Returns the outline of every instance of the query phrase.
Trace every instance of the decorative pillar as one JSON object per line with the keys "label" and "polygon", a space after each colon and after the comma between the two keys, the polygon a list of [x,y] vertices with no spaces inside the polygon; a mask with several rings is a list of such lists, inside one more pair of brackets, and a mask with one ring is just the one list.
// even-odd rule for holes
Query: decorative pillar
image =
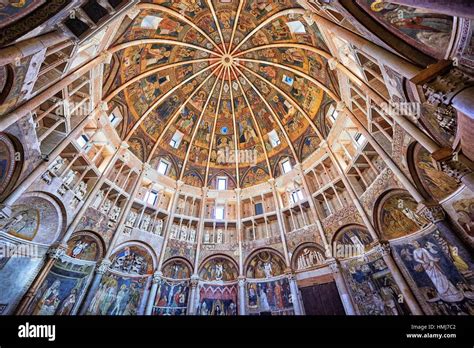
{"label": "decorative pillar", "polygon": [[164,228],[165,233],[163,242],[159,258],[159,263],[157,268],[160,272],[163,264],[166,250],[171,228],[173,224],[173,221],[178,202],[178,201],[182,186],[184,185],[184,181],[178,180],[176,184],[177,184],[176,190],[173,195],[171,204],[170,209],[170,214],[167,220],[166,225]]}
{"label": "decorative pillar", "polygon": [[16,315],[25,315],[28,308],[35,295],[35,294],[43,283],[47,275],[53,266],[56,260],[60,259],[66,252],[68,246],[62,245],[58,245],[50,248],[45,256],[47,259],[43,267],[36,277],[34,281],[25,295],[19,304],[16,309]]}
{"label": "decorative pillar", "polygon": [[88,306],[97,292],[103,276],[107,271],[112,263],[109,259],[103,259],[97,263],[94,278],[81,305],[79,312],[80,315],[85,315],[88,309]]}
{"label": "decorative pillar", "polygon": [[188,300],[188,315],[196,315],[196,308],[197,310],[196,301],[197,303],[196,298],[198,297],[198,293],[197,293],[199,281],[199,276],[193,274],[191,277],[190,285],[191,283],[191,288]]}
{"label": "decorative pillar", "polygon": [[2,49],[0,49],[0,66],[3,66],[12,63],[21,59],[35,54],[41,51],[70,39],[70,37],[64,32],[55,31],[39,36],[28,39]]}
{"label": "decorative pillar", "polygon": [[380,243],[376,248],[377,252],[381,253],[384,261],[389,269],[391,274],[400,290],[403,297],[404,302],[406,303],[413,315],[422,315],[424,314],[421,308],[415,298],[412,292],[401,273],[396,263],[391,255],[391,248],[389,243]]}
{"label": "decorative pillar", "polygon": [[[11,207],[31,185],[41,177],[51,164],[50,160],[44,160],[24,179],[21,182],[9,195],[3,202],[0,207],[0,215],[8,218],[11,214]],[[86,125],[96,117],[94,113],[84,118],[72,131],[49,155],[49,159],[56,159],[61,153],[70,143],[70,139],[74,139],[78,137]]]}
{"label": "decorative pillar", "polygon": [[237,214],[236,218],[237,218],[236,226],[238,233],[237,232],[239,251],[238,249],[239,255],[239,275],[243,275],[245,271],[243,268],[244,267],[243,262],[242,241],[242,233],[241,212],[241,192],[242,192],[240,187],[239,187],[235,189],[237,205],[237,211],[236,209]]}
{"label": "decorative pillar", "polygon": [[439,204],[433,203],[426,203],[418,205],[417,213],[422,216],[430,222],[434,224],[441,233],[453,242],[459,245],[465,244],[474,249],[474,242],[472,238],[466,234],[462,234],[456,230],[452,228],[446,219],[446,215],[444,209]]}
{"label": "decorative pillar", "polygon": [[157,294],[158,288],[160,284],[163,273],[161,272],[156,272],[153,274],[152,281],[152,285],[150,290],[145,312],[145,315],[152,315],[152,311],[154,306],[156,294]]}
{"label": "decorative pillar", "polygon": [[284,224],[283,221],[281,210],[281,204],[279,199],[277,195],[278,194],[276,189],[275,180],[276,179],[272,178],[268,180],[272,190],[272,194],[274,198],[274,202],[277,215],[277,219],[280,230],[281,241],[283,247],[286,265],[287,267],[291,267],[290,260],[288,253],[288,251],[286,239],[286,229]]}
{"label": "decorative pillar", "polygon": [[105,169],[95,184],[93,188],[89,194],[87,198],[83,203],[80,209],[72,221],[67,230],[62,240],[66,242],[75,231],[85,213],[90,206],[96,195],[101,188],[107,177],[107,176],[114,166],[120,154],[122,149],[126,149],[130,146],[124,142],[116,150],[114,154],[108,163]]}
{"label": "decorative pillar", "polygon": [[122,210],[120,218],[117,224],[117,228],[113,236],[106,254],[106,257],[109,257],[119,237],[123,231],[126,226],[126,221],[130,210],[138,193],[142,183],[143,179],[147,173],[150,166],[148,163],[143,163],[141,171],[136,181],[133,186],[126,204]]}
{"label": "decorative pillar", "polygon": [[341,301],[343,305],[346,315],[357,315],[350,295],[344,279],[341,273],[341,266],[337,260],[334,259],[328,263],[328,264],[332,272],[333,277],[340,296]]}
{"label": "decorative pillar", "polygon": [[239,299],[238,314],[241,315],[246,315],[246,278],[243,276],[239,276],[238,279],[239,295],[238,293]]}
{"label": "decorative pillar", "polygon": [[330,31],[335,35],[343,39],[357,47],[363,52],[375,58],[399,73],[403,76],[409,79],[417,75],[422,69],[413,64],[400,56],[388,50],[341,26],[311,11],[305,11],[305,17],[317,24],[319,27],[324,28]]}
{"label": "decorative pillar", "polygon": [[302,308],[301,302],[300,299],[299,290],[297,285],[296,278],[295,274],[291,273],[290,272],[287,276],[289,281],[292,299],[293,307],[294,307],[295,315],[302,315],[304,314]]}
{"label": "decorative pillar", "polygon": [[32,98],[11,112],[0,119],[0,131],[3,131],[18,121],[52,97],[75,81],[89,71],[95,66],[104,62],[107,58],[109,54],[108,53],[104,53],[85,64],[60,80],[56,83]]}

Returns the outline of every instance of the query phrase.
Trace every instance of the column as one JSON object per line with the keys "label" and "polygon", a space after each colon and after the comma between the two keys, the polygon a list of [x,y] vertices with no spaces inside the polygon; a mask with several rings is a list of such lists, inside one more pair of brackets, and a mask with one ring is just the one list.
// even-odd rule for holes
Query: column
{"label": "column", "polygon": [[171,228],[173,224],[173,221],[178,201],[182,186],[185,185],[183,181],[178,180],[176,184],[177,185],[176,190],[173,196],[170,208],[170,214],[166,223],[165,230],[164,239],[159,258],[158,270],[161,270],[164,260],[166,250]]}
{"label": "column", "polygon": [[396,263],[391,255],[391,249],[389,243],[382,243],[377,247],[377,251],[381,253],[383,258],[389,269],[395,281],[399,288],[405,302],[409,308],[413,315],[422,315],[424,314],[421,308],[416,300],[404,278],[401,273]]}
{"label": "column", "polygon": [[455,229],[453,229],[446,219],[446,215],[444,210],[441,205],[435,203],[431,204],[426,203],[424,204],[420,204],[417,212],[422,216],[435,225],[440,232],[449,239],[459,245],[465,245],[474,248],[474,243],[473,239],[464,232],[462,234]]}
{"label": "column", "polygon": [[66,242],[74,232],[81,220],[84,215],[94,199],[96,195],[101,188],[107,176],[111,170],[114,166],[120,154],[122,149],[128,148],[128,143],[123,142],[119,148],[117,149],[107,165],[105,169],[95,184],[89,195],[82,205],[80,209],[72,221],[67,230],[62,240]]}
{"label": "column", "polygon": [[335,35],[347,41],[366,53],[378,60],[383,61],[383,63],[399,73],[403,76],[409,79],[420,73],[422,69],[403,58],[378,45],[347,29],[311,11],[307,11],[305,16],[316,23],[320,27],[324,28],[330,31]]}
{"label": "column", "polygon": [[199,280],[199,276],[195,274],[194,273],[191,277],[191,288],[188,300],[188,315],[196,315],[196,308],[197,310],[196,301],[197,303],[196,298],[197,298],[199,294],[197,293],[198,289]]}
{"label": "column", "polygon": [[53,32],[25,40],[13,45],[7,47],[0,50],[0,66],[3,66],[12,63],[21,59],[35,54],[43,50],[55,45],[63,42],[70,39],[66,33],[57,31],[53,31]]}
{"label": "column", "polygon": [[155,300],[156,295],[161,281],[161,278],[163,274],[162,272],[155,272],[153,275],[152,280],[152,284],[147,302],[145,313],[145,315],[152,315],[152,311],[154,306]]}
{"label": "column", "polygon": [[[11,213],[11,207],[31,185],[41,177],[51,164],[50,160],[44,160],[13,190],[0,206],[0,216],[9,217]],[[66,147],[70,144],[71,140],[77,138],[82,133],[84,128],[89,122],[95,118],[94,113],[89,116],[84,118],[60,144],[53,150],[49,156],[49,159],[56,159]]]}
{"label": "column", "polygon": [[243,275],[245,271],[243,268],[244,267],[243,263],[242,242],[242,233],[241,212],[241,188],[239,187],[235,189],[235,190],[237,201],[237,205],[236,209],[237,217],[236,215],[237,220],[236,225],[238,241],[239,249],[239,275]]}
{"label": "column", "polygon": [[56,261],[65,255],[67,246],[62,245],[50,247],[46,255],[46,261],[43,267],[37,276],[27,292],[24,296],[19,304],[16,309],[16,315],[24,315],[28,314],[26,312],[33,299],[35,294],[41,286],[47,275]]}
{"label": "column", "polygon": [[85,315],[88,309],[88,306],[97,292],[103,276],[109,268],[111,264],[111,261],[107,259],[102,259],[96,266],[94,278],[90,286],[82,303],[79,311],[79,315]]}
{"label": "column", "polygon": [[240,276],[239,275],[238,280],[239,294],[238,292],[239,299],[238,314],[241,315],[246,315],[246,279],[244,276]]}
{"label": "column", "polygon": [[285,259],[287,267],[291,267],[290,263],[290,259],[288,253],[286,238],[286,229],[284,225],[281,210],[281,204],[279,199],[277,195],[278,194],[275,185],[275,180],[276,179],[272,178],[268,180],[272,190],[272,194],[274,198],[275,203],[275,207],[277,215],[277,219],[280,230],[280,232],[281,240],[284,252]]}
{"label": "column", "polygon": [[296,315],[303,315],[302,307],[300,299],[299,290],[297,285],[296,278],[295,274],[289,272],[288,277],[291,292],[293,307],[294,305],[294,310]]}
{"label": "column", "polygon": [[32,98],[11,112],[0,119],[0,131],[3,131],[37,108],[43,103],[71,84],[73,82],[83,75],[91,70],[95,66],[107,60],[108,54],[104,53],[64,77],[56,83]]}
{"label": "column", "polygon": [[347,315],[357,315],[350,295],[344,279],[341,273],[341,266],[337,260],[334,259],[328,263],[329,266],[332,272],[333,277],[340,296],[341,301],[343,305],[345,311]]}
{"label": "column", "polygon": [[141,186],[142,181],[150,167],[149,163],[144,163],[142,167],[141,171],[132,189],[129,197],[126,204],[122,210],[120,218],[117,224],[117,228],[113,236],[106,254],[106,257],[109,257],[114,247],[116,242],[126,226],[127,217]]}

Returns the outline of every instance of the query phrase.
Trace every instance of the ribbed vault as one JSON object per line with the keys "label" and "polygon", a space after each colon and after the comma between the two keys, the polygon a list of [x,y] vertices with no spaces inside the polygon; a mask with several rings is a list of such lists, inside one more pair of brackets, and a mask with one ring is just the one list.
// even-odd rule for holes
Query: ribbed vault
{"label": "ribbed vault", "polygon": [[229,176],[230,188],[251,186],[280,175],[280,162],[288,157],[293,164],[301,162],[317,149],[328,130],[321,106],[336,98],[334,88],[330,85],[328,61],[331,57],[316,24],[306,20],[303,9],[294,1],[203,1],[199,2],[189,1],[158,1],[138,5],[141,11],[110,51],[119,57],[112,62],[120,65],[118,69],[107,69],[106,73],[117,71],[113,84],[105,93],[104,100],[113,105],[118,100],[127,105],[121,125],[121,133],[135,155],[156,168],[161,160],[169,165],[166,175],[194,186],[209,186],[217,176]]}

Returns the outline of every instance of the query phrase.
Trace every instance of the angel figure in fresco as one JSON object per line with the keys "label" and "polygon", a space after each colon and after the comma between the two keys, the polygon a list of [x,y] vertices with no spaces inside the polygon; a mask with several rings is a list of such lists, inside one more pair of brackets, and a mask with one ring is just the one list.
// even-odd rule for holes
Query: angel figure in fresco
{"label": "angel figure in fresco", "polygon": [[81,254],[81,253],[85,251],[85,250],[89,245],[90,244],[84,241],[84,242],[79,241],[74,247],[72,250],[72,254],[71,256],[75,258]]}
{"label": "angel figure in fresco", "polygon": [[223,275],[224,269],[223,265],[221,263],[217,263],[215,267],[215,279],[219,281],[223,279]]}
{"label": "angel figure in fresco", "polygon": [[437,298],[429,300],[432,302],[440,299],[446,302],[458,302],[464,300],[464,294],[454,286],[443,272],[439,264],[440,259],[433,256],[426,248],[422,247],[418,241],[414,241],[410,244],[416,249],[413,252],[413,258],[425,272],[433,284],[437,292]]}
{"label": "angel figure in fresco", "polygon": [[273,271],[271,262],[266,262],[263,264],[263,268],[264,272],[266,278],[271,278],[273,275]]}
{"label": "angel figure in fresco", "polygon": [[398,199],[397,207],[400,209],[405,216],[414,222],[420,227],[426,226],[427,222],[427,221],[422,218],[422,217],[405,205],[405,203],[403,199]]}
{"label": "angel figure in fresco", "polygon": [[424,159],[416,164],[424,173],[424,178],[430,185],[430,189],[432,188],[436,191],[441,191],[439,195],[445,196],[450,194],[457,188],[458,184],[457,180],[436,169],[432,163],[427,159],[422,158]]}

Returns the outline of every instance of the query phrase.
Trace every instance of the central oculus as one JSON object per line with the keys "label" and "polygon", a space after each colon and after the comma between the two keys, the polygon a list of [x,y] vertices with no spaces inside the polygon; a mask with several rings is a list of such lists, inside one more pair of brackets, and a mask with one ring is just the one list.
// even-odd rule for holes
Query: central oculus
{"label": "central oculus", "polygon": [[233,63],[233,57],[229,54],[224,54],[221,59],[222,64],[226,67],[231,67]]}

